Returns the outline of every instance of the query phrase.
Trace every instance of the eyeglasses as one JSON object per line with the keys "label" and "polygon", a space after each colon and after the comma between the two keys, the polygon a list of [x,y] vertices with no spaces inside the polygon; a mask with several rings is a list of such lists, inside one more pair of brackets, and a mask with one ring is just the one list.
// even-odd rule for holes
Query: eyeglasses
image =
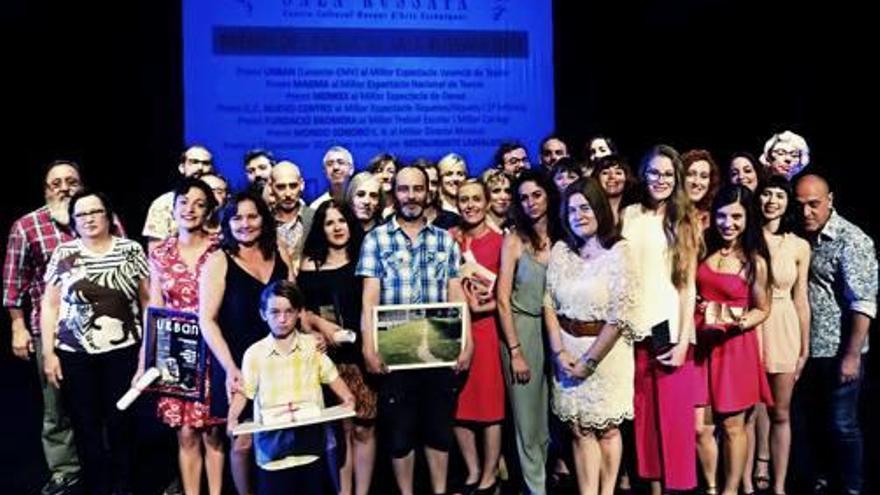
{"label": "eyeglasses", "polygon": [[57,178],[50,182],[45,183],[50,189],[55,190],[60,190],[65,184],[68,188],[73,189],[78,188],[81,184],[80,180],[73,178],[69,178],[65,179]]}
{"label": "eyeglasses", "polygon": [[194,165],[211,165],[213,160],[209,159],[202,160],[194,158],[186,158],[186,163]]}
{"label": "eyeglasses", "polygon": [[74,218],[79,219],[83,219],[88,217],[102,215],[106,213],[106,209],[96,209],[82,212],[74,213]]}
{"label": "eyeglasses", "polygon": [[800,159],[802,155],[801,150],[787,150],[779,148],[774,148],[771,152],[771,154],[780,157],[788,156],[794,159]]}
{"label": "eyeglasses", "polygon": [[651,182],[658,182],[662,179],[667,182],[674,182],[675,178],[675,173],[671,171],[662,173],[655,169],[650,169],[645,172],[646,179]]}

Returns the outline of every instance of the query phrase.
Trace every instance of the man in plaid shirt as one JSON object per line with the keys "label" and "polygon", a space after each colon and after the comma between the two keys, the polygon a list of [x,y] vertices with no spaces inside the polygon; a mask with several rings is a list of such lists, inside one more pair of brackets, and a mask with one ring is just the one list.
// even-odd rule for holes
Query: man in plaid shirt
{"label": "man in plaid shirt", "polygon": [[[46,204],[18,219],[10,229],[3,271],[3,304],[8,310],[12,324],[12,346],[14,354],[21,359],[29,360],[34,352],[41,383],[44,402],[42,442],[51,477],[42,490],[42,494],[62,494],[76,484],[80,469],[69,421],[62,408],[58,390],[47,383],[42,370],[41,341],[39,337],[40,301],[45,289],[43,278],[49,258],[58,245],[75,237],[68,214],[69,199],[82,188],[78,164],[61,160],[50,163],[46,169],[44,188]],[[23,313],[26,303],[31,307],[29,330]]]}
{"label": "man in plaid shirt", "polygon": [[[396,213],[390,221],[373,229],[364,240],[356,273],[364,278],[362,320],[363,352],[367,371],[384,375],[380,385],[378,420],[385,425],[390,434],[390,445],[396,480],[402,495],[412,495],[415,439],[423,439],[434,493],[445,493],[449,449],[452,441],[452,423],[457,391],[453,370],[442,368],[389,372],[374,349],[372,312],[375,305],[453,302],[464,302],[460,276],[461,252],[449,233],[428,223],[424,216],[427,203],[428,175],[423,169],[411,165],[400,168],[394,177],[393,186]],[[470,333],[466,331],[464,348],[457,360],[454,372],[467,370],[472,356],[472,342]]]}

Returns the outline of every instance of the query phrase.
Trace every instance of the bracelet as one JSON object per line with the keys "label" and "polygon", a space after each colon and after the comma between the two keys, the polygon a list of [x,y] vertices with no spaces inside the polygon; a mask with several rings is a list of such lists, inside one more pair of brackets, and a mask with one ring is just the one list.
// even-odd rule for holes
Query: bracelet
{"label": "bracelet", "polygon": [[585,359],[581,358],[585,366],[590,372],[590,374],[593,374],[596,370],[598,366],[599,362],[594,359],[590,357],[588,357]]}
{"label": "bracelet", "polygon": [[512,352],[517,349],[521,347],[521,343],[517,343],[516,345],[508,347],[509,352]]}

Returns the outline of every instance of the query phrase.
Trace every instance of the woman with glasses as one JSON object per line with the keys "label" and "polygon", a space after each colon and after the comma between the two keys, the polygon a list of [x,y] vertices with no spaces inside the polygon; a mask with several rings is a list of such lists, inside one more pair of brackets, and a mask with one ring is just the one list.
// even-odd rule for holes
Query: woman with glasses
{"label": "woman with glasses", "polygon": [[758,158],[765,167],[769,175],[780,175],[790,180],[796,175],[802,172],[810,163],[810,150],[805,138],[791,131],[788,130],[775,134],[765,143],[763,154]]}
{"label": "woman with glasses", "polygon": [[697,258],[702,246],[701,231],[685,188],[683,164],[677,151],[670,146],[658,145],[641,160],[640,175],[644,185],[640,202],[624,209],[621,216],[623,237],[630,243],[636,288],[636,306],[633,318],[633,331],[635,344],[634,426],[638,475],[651,481],[651,493],[660,494],[662,489],[669,491],[691,490],[696,484],[693,386],[695,382],[692,347],[695,342],[693,314],[695,301],[695,277]]}
{"label": "woman with glasses", "polygon": [[97,495],[131,491],[132,426],[130,412],[116,410],[115,403],[127,390],[138,363],[138,346],[141,336],[141,310],[148,302],[148,265],[143,250],[136,242],[119,237],[112,221],[113,208],[103,193],[80,191],[71,198],[68,208],[78,238],[61,244],[52,254],[45,276],[47,287],[41,305],[41,324],[45,374],[50,383],[61,390],[71,419],[85,483],[84,492]]}

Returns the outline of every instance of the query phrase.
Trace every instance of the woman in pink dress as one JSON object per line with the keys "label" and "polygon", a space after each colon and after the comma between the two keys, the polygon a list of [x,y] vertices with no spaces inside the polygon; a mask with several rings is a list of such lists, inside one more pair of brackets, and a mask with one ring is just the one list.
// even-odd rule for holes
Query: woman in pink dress
{"label": "woman in pink dress", "polygon": [[[489,194],[486,185],[472,178],[459,185],[457,195],[457,207],[462,217],[461,226],[450,231],[460,246],[464,261],[462,286],[471,312],[471,326],[474,345],[474,353],[467,379],[459,395],[455,416],[456,424],[454,431],[468,471],[464,493],[494,493],[496,486],[495,476],[499,461],[501,445],[501,424],[504,418],[505,388],[501,366],[494,287],[494,279],[499,270],[503,237],[488,224]],[[480,467],[475,435],[480,430],[483,438],[483,461]]]}
{"label": "woman in pink dress", "polygon": [[[211,189],[199,179],[185,179],[174,191],[173,215],[178,227],[177,235],[170,237],[152,250],[149,257],[151,278],[150,283],[150,306],[167,308],[190,313],[198,313],[199,277],[204,263],[210,254],[217,249],[217,238],[204,230],[205,223],[217,204]],[[198,495],[200,491],[201,473],[204,464],[210,495],[219,495],[222,490],[224,451],[221,425],[225,422],[225,418],[212,417],[209,413],[209,399],[206,394],[204,402],[189,401],[165,396],[158,401],[157,414],[164,423],[176,429],[179,445],[178,458],[183,490],[188,495]],[[144,372],[144,350],[142,347],[136,379]],[[209,389],[206,372],[205,391]]]}
{"label": "woman in pink dress", "polygon": [[[698,342],[695,363],[698,376],[697,399],[698,417],[706,417],[709,407],[720,426],[724,440],[723,454],[726,458],[723,495],[736,495],[742,478],[747,456],[746,416],[758,402],[772,404],[772,396],[763,369],[755,327],[766,319],[770,308],[769,288],[772,275],[767,261],[769,257],[762,233],[760,217],[756,214],[751,191],[741,186],[728,186],[721,190],[715,199],[711,212],[712,225],[707,233],[707,254],[697,269],[698,303],[695,314]],[[714,493],[714,480],[710,478],[708,493]]]}
{"label": "woman in pink dress", "polygon": [[643,185],[640,202],[626,207],[621,213],[622,235],[629,242],[636,301],[633,318],[633,332],[635,359],[634,398],[634,429],[638,475],[651,481],[651,494],[658,495],[663,491],[687,491],[696,486],[693,386],[694,382],[692,344],[695,343],[692,318],[681,316],[693,314],[695,299],[694,276],[702,240],[691,202],[685,191],[683,166],[678,152],[670,146],[658,145],[643,158],[639,173]]}

